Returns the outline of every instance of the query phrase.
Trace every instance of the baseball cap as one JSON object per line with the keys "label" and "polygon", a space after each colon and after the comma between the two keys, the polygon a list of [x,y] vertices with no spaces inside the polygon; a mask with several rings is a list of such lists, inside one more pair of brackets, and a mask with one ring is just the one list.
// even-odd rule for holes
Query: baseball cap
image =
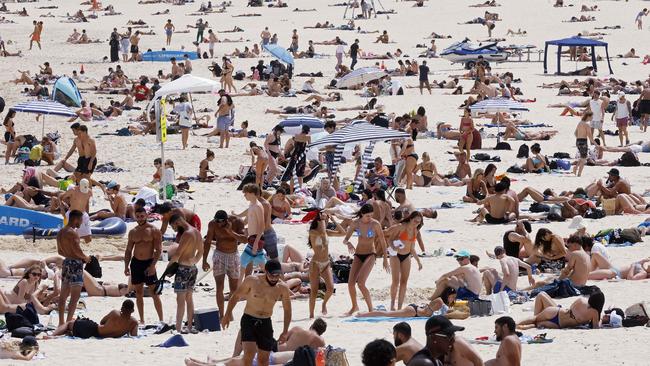
{"label": "baseball cap", "polygon": [[471,254],[466,250],[464,249],[459,251],[453,256],[456,258],[460,258],[465,257],[469,258]]}
{"label": "baseball cap", "polygon": [[282,273],[280,261],[279,263],[277,260],[270,260],[266,262],[265,267],[265,272],[266,272],[270,274],[280,274]]}
{"label": "baseball cap", "polygon": [[222,222],[227,220],[228,218],[228,214],[223,210],[219,210],[215,213],[214,218],[215,220],[219,222]]}
{"label": "baseball cap", "polygon": [[89,191],[90,184],[88,180],[84,178],[85,179],[81,179],[79,183],[80,191],[83,193],[88,193]]}
{"label": "baseball cap", "polygon": [[432,332],[448,335],[453,335],[457,331],[462,331],[466,328],[462,327],[453,325],[450,320],[443,316],[431,316],[427,321],[425,326],[425,330],[428,334]]}
{"label": "baseball cap", "polygon": [[108,189],[112,189],[118,186],[118,183],[116,181],[112,180],[110,182],[106,184],[106,188]]}
{"label": "baseball cap", "polygon": [[620,174],[619,170],[615,168],[613,168],[608,171],[609,176],[610,175],[615,176],[619,176]]}

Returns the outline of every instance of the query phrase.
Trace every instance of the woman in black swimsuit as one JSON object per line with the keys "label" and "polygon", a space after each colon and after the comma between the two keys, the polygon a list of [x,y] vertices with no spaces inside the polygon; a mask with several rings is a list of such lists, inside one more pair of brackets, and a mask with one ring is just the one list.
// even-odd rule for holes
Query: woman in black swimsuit
{"label": "woman in black swimsuit", "polygon": [[273,182],[278,173],[278,158],[282,158],[281,153],[281,140],[280,135],[284,132],[284,128],[280,125],[276,125],[273,129],[271,133],[266,138],[264,142],[264,148],[269,156],[268,162],[267,177],[268,182]]}
{"label": "woman in black swimsuit", "polygon": [[[357,215],[358,218],[351,222],[347,229],[347,234],[342,242],[347,246],[349,251],[354,257],[350,271],[348,281],[348,289],[352,305],[351,309],[345,315],[350,316],[359,310],[357,302],[356,291],[357,285],[362,295],[370,312],[373,310],[371,294],[366,286],[366,282],[375,262],[376,255],[382,255],[384,269],[389,273],[389,267],[385,240],[381,226],[379,222],[373,218],[373,208],[371,204],[365,204],[359,211]],[[356,248],[348,241],[355,232],[358,236],[358,243]]]}
{"label": "woman in black swimsuit", "polygon": [[482,200],[486,197],[488,191],[485,180],[484,175],[483,169],[476,169],[471,179],[467,180],[467,189],[466,194],[463,198],[463,202],[475,203]]}
{"label": "woman in black swimsuit", "polygon": [[415,152],[414,146],[414,142],[412,138],[405,138],[402,144],[401,158],[405,161],[403,174],[406,179],[406,189],[412,189],[414,177],[414,173],[417,165],[418,156]]}
{"label": "woman in black swimsuit", "polygon": [[5,161],[5,165],[9,164],[9,158],[15,154],[17,147],[15,141],[16,134],[15,132],[13,119],[17,113],[12,109],[10,109],[5,117],[3,124],[5,128],[4,138],[6,143]]}
{"label": "woman in black swimsuit", "polygon": [[[306,146],[311,143],[310,127],[303,124],[301,132],[293,137],[290,144],[288,143],[285,147],[285,155],[290,155],[291,158],[285,172],[284,179],[290,179],[294,173],[298,178],[299,185],[302,186],[305,174],[306,162]],[[291,153],[287,154],[288,148],[291,148]]]}
{"label": "woman in black swimsuit", "polygon": [[486,185],[487,191],[490,194],[494,194],[495,192],[494,188],[497,182],[496,181],[496,169],[497,171],[496,165],[495,165],[491,163],[486,166],[484,174],[484,181]]}

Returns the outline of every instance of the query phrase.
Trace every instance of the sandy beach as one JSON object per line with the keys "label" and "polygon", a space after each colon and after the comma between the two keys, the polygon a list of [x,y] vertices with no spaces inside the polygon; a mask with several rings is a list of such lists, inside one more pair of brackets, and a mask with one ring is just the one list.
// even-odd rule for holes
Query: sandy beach
{"label": "sandy beach", "polygon": [[[214,32],[240,27],[244,32],[218,33],[219,39],[244,37],[244,42],[216,44],[214,60],[193,60],[193,75],[214,79],[207,67],[224,55],[259,42],[264,26],[278,35],[280,46],[290,45],[292,29],[298,29],[301,50],[305,51],[308,40],[323,41],[339,36],[350,45],[358,37],[361,49],[379,54],[401,49],[411,60],[424,50],[415,44],[429,44],[431,31],[453,37],[435,40],[439,51],[466,36],[474,41],[488,38],[485,26],[457,24],[483,15],[485,10],[500,14],[492,37],[507,38],[503,44],[532,44],[543,50],[544,41],[569,37],[596,27],[620,25],[622,29],[604,30],[615,78],[628,81],[647,80],[650,68],[640,62],[649,51],[649,26],[637,31],[633,18],[649,3],[644,1],[567,1],[575,6],[555,8],[552,1],[499,0],[500,7],[480,8],[467,7],[479,0],[431,0],[416,8],[413,1],[381,1],[382,6],[397,13],[355,21],[364,31],[387,30],[393,44],[373,43],[379,34],[361,34],[355,31],[302,29],[327,20],[338,26],[347,22],[343,17],[344,7],[332,6],[336,1],[287,0],[288,8],[246,7],[246,1],[236,0],[225,12],[199,16],[187,15],[198,10],[200,1],[180,6],[162,3],[141,5],[134,0],[109,1],[121,15],[101,16],[86,23],[64,23],[61,16],[90,8],[72,0],[6,4],[11,12],[26,7],[29,17],[0,13],[15,24],[0,23],[0,35],[8,52],[22,51],[22,57],[0,58],[1,94],[8,108],[29,98],[20,93],[26,86],[11,83],[20,70],[36,71],[47,60],[57,75],[69,75],[83,65],[87,77],[99,81],[115,63],[101,62],[109,53],[108,37],[115,26],[122,33],[128,20],[143,19],[156,34],[141,37],[140,50],[165,48],[164,24],[169,17],[179,31],[203,18]],[[185,356],[223,358],[231,356],[244,305],[239,303],[234,313],[235,320],[227,331],[184,336],[189,348],[151,348],[169,338],[170,333],[133,338],[76,340],[70,339],[40,340],[42,358],[31,363],[55,366],[91,362],[101,365],[182,365]],[[527,335],[546,333],[553,343],[523,345],[522,365],[647,365],[650,354],[647,344],[648,327],[589,330],[526,330]],[[543,128],[560,131],[552,140],[539,141],[543,155],[561,151],[576,154],[574,131],[580,117],[559,117],[561,109],[546,107],[550,104],[584,101],[584,96],[557,96],[557,88],[543,89],[538,85],[584,77],[543,75],[542,62],[492,63],[492,73],[513,72],[525,99],[535,99],[521,118],[551,126]],[[142,113],[134,109],[112,119],[85,123],[97,144],[99,163],[112,162],[125,172],[92,174],[96,181],[117,181],[124,187],[140,187],[148,183],[155,171],[152,162],[161,155],[154,135],[124,137],[113,134]],[[466,203],[459,208],[438,210],[438,219],[426,219],[421,232],[428,253],[440,248],[465,249],[481,257],[480,266],[500,267],[484,254],[502,243],[503,233],[514,225],[478,225],[469,222],[478,206]],[[208,131],[203,128],[189,138],[190,149],[182,150],[180,135],[169,135],[164,158],[174,160],[177,176],[195,176],[208,147],[217,154],[211,166],[217,175],[237,174],[241,165],[250,165],[249,141],[263,144],[263,138],[233,138],[227,150],[199,135]],[[377,337],[393,341],[392,322],[347,323],[342,315],[351,306],[346,284],[338,284],[328,307],[326,343],[345,348],[350,365],[361,365],[361,352],[366,344]],[[417,89],[405,89],[405,96],[379,96],[385,111],[399,115],[425,107],[430,128],[443,121],[458,127],[466,95],[449,95],[449,89],[436,89],[421,96]],[[208,222],[217,210],[242,212],[247,206],[237,182],[223,183],[189,182],[194,192],[183,195],[183,204],[203,219],[205,236]],[[259,96],[233,98],[237,110],[235,128],[246,119],[258,134],[266,134],[281,120],[263,110],[306,104],[304,94],[294,98]],[[531,185],[541,191],[548,187],[558,192],[583,186],[606,177],[610,167],[586,166],[581,178],[570,174],[509,174],[515,192]],[[405,303],[420,303],[432,295],[437,277],[458,266],[451,256],[421,258],[424,268],[420,271],[413,264]],[[589,281],[602,289],[606,299],[605,308],[628,306],[648,299],[649,281]],[[55,240],[29,240],[15,236],[0,236],[0,259],[9,264],[24,257],[39,258],[57,253]],[[316,45],[316,51],[324,57],[295,60],[295,73],[323,72],[324,77],[316,78],[315,88],[323,93],[335,74],[335,45]],[[451,152],[457,149],[455,141],[419,137],[415,143],[417,153],[428,151],[440,174],[452,173],[457,164]],[[466,187],[416,187],[406,195],[419,209],[461,200]],[[368,281],[375,305],[389,306],[390,277],[377,261]],[[617,215],[598,220],[584,219],[588,234],[605,228],[630,228],[645,220],[649,215]],[[278,224],[273,226],[280,238],[307,254],[308,225]],[[492,335],[496,316],[453,321],[467,329],[457,334],[467,339]],[[514,150],[494,152],[495,138],[485,138],[481,152],[499,156],[498,175],[514,164],[525,163],[516,157],[519,141],[509,141]],[[623,265],[648,256],[647,240],[630,247],[608,249],[613,265]],[[98,320],[111,309],[118,309],[124,298],[87,297],[85,316]],[[83,248],[88,254],[124,254],[127,237],[116,239],[97,238]],[[170,73],[169,62],[118,63],[132,80],[143,74],[153,78],[159,70]],[[467,70],[442,58],[427,58],[431,80],[449,80],[449,75],[464,74]],[[649,188],[650,169],[641,167],[619,167],[622,176],[631,183],[632,191],[642,194]],[[44,131],[61,133],[58,149],[65,154],[74,138],[65,117],[47,117]],[[213,276],[208,274],[194,293],[195,309],[216,308]],[[17,134],[41,135],[41,125],[32,114],[18,113],[15,119]],[[103,262],[103,281],[114,283],[126,282],[123,262]],[[293,300],[293,326],[309,327],[307,299]],[[1,167],[0,187],[8,188],[21,179],[22,164]],[[329,107],[338,108],[365,104],[367,99],[350,90],[341,90],[343,101],[323,103]],[[174,33],[170,50],[194,50],[195,29],[187,33]],[[28,50],[33,20],[43,20],[42,49]],[[566,238],[572,231],[567,222],[533,223],[533,235],[542,226]],[[232,58],[235,70],[247,72],[261,59],[266,63],[274,58],[266,53],[260,58]],[[165,321],[174,322],[176,301],[171,288],[162,295]],[[89,37],[103,42],[79,45],[65,42],[73,28],[86,30]],[[110,100],[122,101],[123,97],[82,91],[83,99],[105,107]],[[512,305],[510,314],[516,321],[532,315],[532,301],[521,305]],[[195,108],[216,108],[214,95],[193,95]],[[414,337],[423,344],[425,318],[410,322]],[[474,345],[484,361],[493,358],[498,346]],[[330,238],[331,255],[348,254],[341,238]],[[378,142],[373,154],[389,161],[389,144]],[[563,59],[563,70],[569,72],[592,64]],[[109,207],[98,191],[91,203],[91,211]],[[272,319],[278,335],[282,324],[282,307],[278,303]],[[648,140],[636,125],[629,127],[631,141]],[[150,299],[145,299],[146,322],[157,321]],[[392,78],[407,86],[418,86],[417,76]],[[340,177],[353,178],[354,164],[343,164]],[[598,61],[600,80],[609,77],[606,61]],[[593,22],[567,22],[572,16],[596,16]],[[0,289],[11,290],[17,279],[0,279]],[[356,112],[334,111],[337,119],[356,117]],[[640,58],[616,58],[634,47]],[[555,71],[555,49],[549,53],[549,72]],[[582,5],[598,5],[599,12],[580,12]],[[382,60],[387,69],[395,69],[398,58]],[[506,36],[507,29],[527,31],[525,36]],[[605,129],[616,130],[609,113],[605,117]],[[617,136],[607,136],[607,146],[618,146]],[[294,77],[293,84],[298,89],[308,77]],[[459,80],[465,92],[472,87],[472,80]],[[357,67],[374,65],[377,60],[360,60]],[[81,89],[96,86],[98,82],[77,83]],[[650,163],[649,154],[639,154],[640,163]],[[259,17],[232,17],[244,13],[259,13]],[[621,153],[605,153],[605,159],[617,159]],[[17,365],[20,361],[0,360],[1,365]],[[56,5],[58,9],[37,9],[37,6]],[[150,15],[170,8],[170,15]],[[487,163],[471,163],[472,168],[484,168]],[[313,12],[292,12],[296,8],[318,10]],[[568,307],[574,298],[557,301]],[[527,285],[526,277],[519,277],[519,286]],[[486,134],[496,134],[496,128],[485,128]],[[478,128],[489,120],[475,119]],[[249,81],[234,81],[238,89]],[[167,263],[158,262],[159,275]],[[454,231],[449,233],[433,232],[429,229]],[[39,17],[50,12],[56,17]],[[49,316],[40,316],[45,325]],[[605,58],[603,49],[596,53]],[[628,95],[633,102],[638,95]]]}

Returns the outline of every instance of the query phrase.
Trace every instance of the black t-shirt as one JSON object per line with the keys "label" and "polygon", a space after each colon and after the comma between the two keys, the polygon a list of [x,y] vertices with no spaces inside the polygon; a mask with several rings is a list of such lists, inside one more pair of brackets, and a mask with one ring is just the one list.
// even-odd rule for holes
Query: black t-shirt
{"label": "black t-shirt", "polygon": [[357,55],[359,47],[357,43],[353,43],[350,47],[350,56],[354,58],[358,56]]}
{"label": "black t-shirt", "polygon": [[428,81],[428,79],[429,67],[425,65],[420,65],[419,68],[419,80],[422,81]]}
{"label": "black t-shirt", "polygon": [[434,359],[428,349],[424,348],[412,356],[412,357],[406,365],[408,366],[410,365],[414,365],[416,360],[430,360],[434,365],[439,366],[443,366],[442,362],[438,359]]}
{"label": "black t-shirt", "polygon": [[385,114],[381,113],[371,119],[370,123],[374,125],[379,126],[386,128],[388,128],[390,122],[388,118]]}

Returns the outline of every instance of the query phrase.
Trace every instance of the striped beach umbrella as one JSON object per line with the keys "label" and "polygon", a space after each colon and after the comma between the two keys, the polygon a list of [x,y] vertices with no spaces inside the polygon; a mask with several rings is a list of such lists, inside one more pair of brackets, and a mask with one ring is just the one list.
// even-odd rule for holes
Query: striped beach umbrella
{"label": "striped beach umbrella", "polygon": [[362,155],[362,160],[361,167],[355,179],[354,184],[357,190],[361,187],[363,180],[369,164],[372,162],[372,153],[374,149],[376,141],[371,141],[365,149]]}
{"label": "striped beach umbrella", "polygon": [[521,103],[511,99],[503,98],[496,98],[492,99],[488,99],[478,102],[468,108],[473,112],[493,113],[502,112],[519,112],[528,111],[530,110]]}
{"label": "striped beach umbrella", "polygon": [[353,71],[337,80],[336,87],[338,88],[342,88],[354,86],[362,84],[364,85],[371,81],[376,80],[388,75],[385,71],[375,67],[366,67],[364,68],[360,68]]}
{"label": "striped beach umbrella", "polygon": [[[44,115],[53,115],[67,117],[72,117],[76,116],[76,113],[68,107],[58,102],[50,100],[34,100],[17,104],[10,109],[12,109],[18,112],[33,113]],[[44,133],[44,125],[45,121],[43,117],[42,135]]]}
{"label": "striped beach umbrella", "polygon": [[330,146],[334,145],[376,141],[383,141],[406,138],[410,136],[408,133],[401,131],[385,128],[380,126],[373,125],[365,121],[355,121],[350,124],[319,140],[309,145],[309,147],[322,146]]}

